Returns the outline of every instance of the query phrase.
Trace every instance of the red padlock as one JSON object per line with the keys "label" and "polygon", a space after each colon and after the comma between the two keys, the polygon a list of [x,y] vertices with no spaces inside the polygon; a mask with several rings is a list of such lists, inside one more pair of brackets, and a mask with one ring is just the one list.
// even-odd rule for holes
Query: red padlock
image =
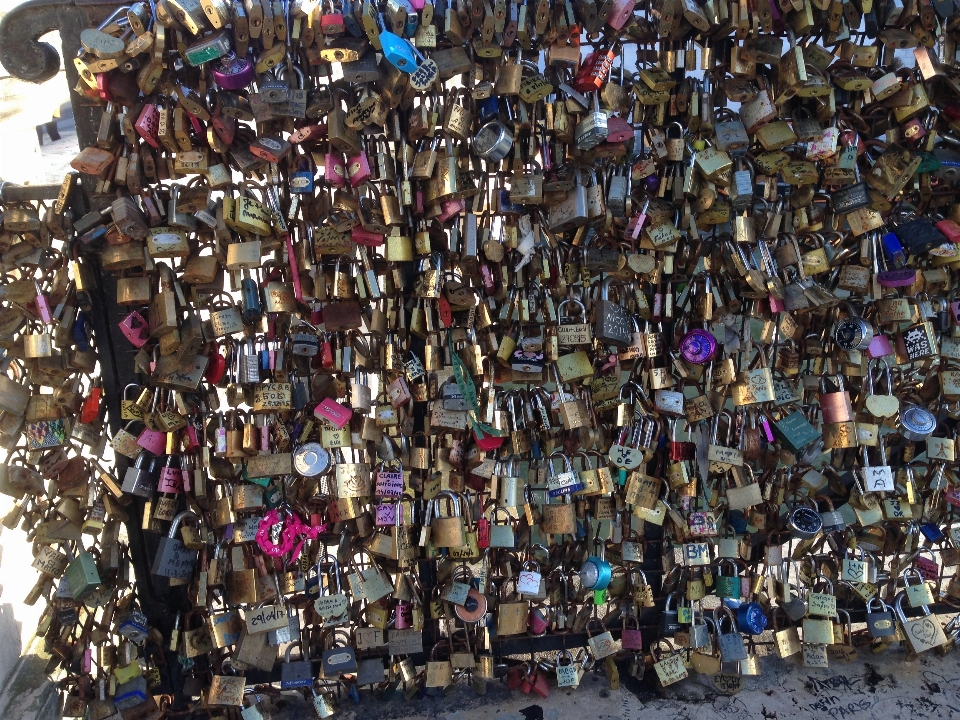
{"label": "red padlock", "polygon": [[954,221],[949,219],[944,219],[936,222],[936,226],[952,243],[960,243],[960,225]]}
{"label": "red padlock", "polygon": [[211,123],[213,127],[214,131],[221,141],[228,145],[232,144],[235,137],[237,122],[236,118],[225,116],[221,114],[218,108],[211,118]]}
{"label": "red padlock", "polygon": [[219,347],[215,343],[213,351],[210,353],[207,368],[204,375],[205,380],[213,385],[219,384],[225,372],[226,365],[226,361],[219,351]]}
{"label": "red padlock", "polygon": [[444,222],[458,215],[465,210],[465,202],[461,199],[453,199],[441,201],[441,213],[437,218],[440,222]]}
{"label": "red padlock", "polygon": [[531,686],[532,691],[543,699],[548,697],[550,689],[549,684],[545,675],[539,672],[539,667],[534,668]]}
{"label": "red padlock", "polygon": [[696,443],[689,441],[679,441],[676,439],[678,422],[683,422],[686,428],[688,437],[690,436],[689,427],[685,419],[679,418],[671,418],[671,438],[669,442],[669,454],[670,460],[674,461],[693,460],[696,456]]}
{"label": "red padlock", "polygon": [[629,123],[619,116],[613,115],[608,117],[608,126],[607,143],[619,143],[624,142],[634,137],[634,129]]}
{"label": "red padlock", "polygon": [[881,333],[875,334],[867,350],[867,355],[872,359],[893,355],[894,351],[890,340],[888,336]]}
{"label": "red padlock", "polygon": [[331,8],[332,12],[323,13],[321,17],[321,34],[328,36],[342,35],[345,31],[344,19],[342,13],[336,11],[336,9],[331,2]]}
{"label": "red padlock", "polygon": [[506,675],[507,685],[510,690],[514,690],[520,688],[523,682],[526,678],[526,674],[527,668],[525,664],[510,669]]}
{"label": "red padlock", "polygon": [[939,568],[936,562],[929,558],[918,556],[914,559],[914,568],[919,571],[924,580],[936,583],[939,579]]}
{"label": "red padlock", "polygon": [[[182,436],[185,442],[184,452],[189,454],[199,452],[201,447],[197,430],[196,425],[187,425]],[[184,472],[185,481],[184,486],[186,487],[190,484],[187,476],[190,472],[186,470]]]}
{"label": "red padlock", "polygon": [[490,521],[485,517],[481,517],[477,522],[477,544],[479,549],[485,549],[489,547],[490,539],[489,535],[490,529]]}
{"label": "red padlock", "polygon": [[590,93],[598,90],[604,85],[613,66],[617,54],[612,49],[598,50],[591,53],[585,58],[581,67],[571,84],[574,89],[581,93]]}
{"label": "red padlock", "polygon": [[452,325],[452,313],[450,304],[445,296],[441,295],[437,301],[438,317],[443,328],[450,328]]}
{"label": "red padlock", "polygon": [[279,163],[289,154],[292,148],[291,144],[279,136],[261,136],[249,145],[250,152],[255,156],[273,163]]}
{"label": "red padlock", "polygon": [[332,345],[327,337],[325,335],[324,341],[322,345],[320,354],[322,367],[329,368],[333,366],[334,360],[333,356]]}
{"label": "red padlock", "polygon": [[395,609],[395,625],[396,629],[405,629],[413,627],[413,607],[412,603],[403,602],[399,602]]}
{"label": "red padlock", "polygon": [[135,129],[142,139],[155,149],[159,148],[158,134],[159,126],[159,110],[155,104],[150,103],[144,106],[135,124]]}
{"label": "red padlock", "polygon": [[92,387],[88,395],[84,400],[81,410],[80,419],[80,423],[91,423],[95,421],[99,415],[100,402],[102,390],[99,384]]}
{"label": "red padlock", "polygon": [[528,627],[530,632],[537,637],[546,633],[550,622],[550,610],[545,605],[539,604],[530,609],[528,616]]}
{"label": "red padlock", "polygon": [[112,102],[114,99],[110,87],[110,73],[96,73],[97,89],[101,100],[105,102]]}

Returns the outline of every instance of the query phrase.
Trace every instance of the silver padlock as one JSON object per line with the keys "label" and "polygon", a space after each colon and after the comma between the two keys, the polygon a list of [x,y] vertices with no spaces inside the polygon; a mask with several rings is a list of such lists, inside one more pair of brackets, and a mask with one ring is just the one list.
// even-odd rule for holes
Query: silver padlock
{"label": "silver padlock", "polygon": [[608,118],[606,113],[600,110],[598,92],[593,92],[593,109],[577,124],[575,132],[575,144],[579,150],[591,150],[606,140],[608,133]]}

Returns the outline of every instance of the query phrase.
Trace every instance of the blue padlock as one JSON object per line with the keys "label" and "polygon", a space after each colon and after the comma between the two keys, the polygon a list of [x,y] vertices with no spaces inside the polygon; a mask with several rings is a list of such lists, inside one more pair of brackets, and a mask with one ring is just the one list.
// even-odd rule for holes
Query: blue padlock
{"label": "blue padlock", "polygon": [[[244,277],[241,281],[241,291],[242,315],[244,322],[252,322],[262,316],[262,307],[260,299],[260,293],[258,285],[254,280],[248,277]],[[247,271],[243,271],[245,275]]]}
{"label": "blue padlock", "polygon": [[897,269],[902,268],[906,262],[906,254],[900,241],[894,233],[891,232],[881,235],[881,244],[885,255],[888,261]]}
{"label": "blue padlock", "polygon": [[488,121],[498,117],[500,112],[499,103],[499,98],[495,95],[491,95],[490,97],[478,103],[478,107],[480,120],[480,125],[484,124]]}
{"label": "blue padlock", "polygon": [[518,216],[526,214],[526,210],[524,205],[515,203],[511,203],[509,199],[510,195],[510,191],[506,189],[501,189],[500,193],[501,213],[505,215],[514,215]]}
{"label": "blue padlock", "polygon": [[601,541],[600,548],[600,557],[594,556],[589,556],[585,561],[578,573],[583,588],[594,591],[603,591],[609,586],[612,576],[612,569],[610,563],[604,559],[605,551],[603,540]]}
{"label": "blue padlock", "polygon": [[738,625],[742,631],[754,635],[762,633],[768,625],[768,619],[759,603],[753,602],[743,602],[736,610]]}
{"label": "blue padlock", "polygon": [[352,36],[358,38],[363,37],[365,33],[355,16],[353,9],[353,2],[350,0],[343,0],[342,8],[342,12],[344,27],[347,33]]}
{"label": "blue padlock", "polygon": [[308,167],[299,169],[295,172],[291,173],[289,184],[290,192],[298,194],[314,194],[315,184],[314,172]]}
{"label": "blue padlock", "polygon": [[922,533],[926,540],[932,543],[936,543],[945,539],[945,535],[937,523],[929,522],[920,524],[920,532]]}
{"label": "blue padlock", "polygon": [[89,342],[86,329],[87,317],[83,311],[80,311],[73,326],[73,338],[78,350],[85,351],[89,349]]}
{"label": "blue padlock", "polygon": [[379,36],[384,57],[395,67],[402,72],[410,73],[414,71],[418,64],[414,49],[409,42],[388,31],[382,31]]}
{"label": "blue padlock", "polygon": [[406,22],[404,30],[404,38],[414,38],[419,27],[419,16],[416,10],[414,10],[409,0],[397,0],[398,4],[405,7],[407,11]]}

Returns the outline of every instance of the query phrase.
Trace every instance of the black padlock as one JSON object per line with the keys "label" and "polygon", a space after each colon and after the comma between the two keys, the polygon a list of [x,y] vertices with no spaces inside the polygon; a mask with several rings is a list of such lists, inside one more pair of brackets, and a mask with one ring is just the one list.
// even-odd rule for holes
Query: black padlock
{"label": "black padlock", "polygon": [[859,182],[842,188],[831,195],[831,199],[835,214],[841,214],[848,213],[866,207],[870,204],[870,199],[865,182]]}
{"label": "black padlock", "polygon": [[418,560],[418,576],[421,586],[426,587],[434,587],[437,583],[437,569],[435,560]]}
{"label": "black padlock", "polygon": [[893,228],[894,233],[911,255],[920,255],[928,252],[931,248],[936,247],[948,242],[946,237],[930,220],[923,218],[915,218]]}

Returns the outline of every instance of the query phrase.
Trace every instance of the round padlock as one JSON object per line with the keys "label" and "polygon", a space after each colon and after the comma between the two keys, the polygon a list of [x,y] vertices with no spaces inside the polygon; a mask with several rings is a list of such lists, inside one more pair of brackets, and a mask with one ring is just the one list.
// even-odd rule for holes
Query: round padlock
{"label": "round padlock", "polygon": [[330,454],[316,442],[311,442],[303,445],[294,453],[293,462],[294,468],[297,473],[304,477],[315,477],[324,473],[330,468]]}
{"label": "round padlock", "polygon": [[698,328],[694,328],[686,333],[680,341],[680,348],[682,356],[687,362],[698,365],[702,365],[711,361],[717,356],[718,342],[711,332]]}

